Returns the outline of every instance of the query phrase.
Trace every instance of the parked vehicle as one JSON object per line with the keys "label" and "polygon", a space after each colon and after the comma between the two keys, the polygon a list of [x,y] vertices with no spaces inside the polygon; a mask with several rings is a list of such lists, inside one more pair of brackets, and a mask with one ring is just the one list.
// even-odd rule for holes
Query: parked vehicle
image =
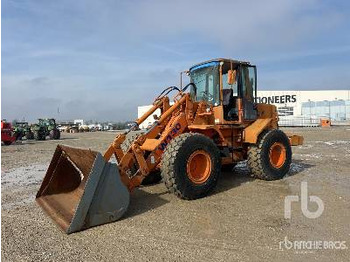
{"label": "parked vehicle", "polygon": [[13,132],[13,128],[11,124],[11,123],[6,122],[5,120],[1,120],[1,142],[3,142],[5,146],[10,145],[17,140],[17,137],[14,131]]}
{"label": "parked vehicle", "polygon": [[[280,179],[289,171],[292,159],[291,145],[299,145],[303,143],[303,138],[297,135],[287,136],[278,126],[278,115],[275,105],[256,103],[257,85],[256,67],[248,62],[226,59],[217,59],[197,64],[189,69],[190,84],[182,88],[173,86],[167,88],[153,101],[153,107],[137,120],[128,132],[118,134],[103,155],[89,149],[81,149],[58,145],[48,170],[36,197],[37,202],[66,233],[70,233],[117,220],[128,210],[131,192],[150,176],[157,181],[162,177],[167,189],[181,199],[192,200],[207,196],[215,187],[220,176],[221,166],[231,166],[246,160],[253,176],[263,180],[273,180]],[[157,110],[162,112],[155,122],[145,133],[133,134],[140,124]],[[168,96],[171,91],[177,91],[172,105]],[[115,157],[116,163],[110,162],[111,157]]]}
{"label": "parked vehicle", "polygon": [[38,119],[38,123],[32,125],[31,127],[31,131],[33,132],[35,141],[36,140],[45,140],[48,135],[51,139],[59,139],[60,137],[60,131],[57,126],[54,118],[48,118],[46,119]]}
{"label": "parked vehicle", "polygon": [[28,122],[16,122],[14,126],[14,132],[17,133],[20,138],[18,139],[22,139],[24,137],[28,140],[34,139],[34,134]]}

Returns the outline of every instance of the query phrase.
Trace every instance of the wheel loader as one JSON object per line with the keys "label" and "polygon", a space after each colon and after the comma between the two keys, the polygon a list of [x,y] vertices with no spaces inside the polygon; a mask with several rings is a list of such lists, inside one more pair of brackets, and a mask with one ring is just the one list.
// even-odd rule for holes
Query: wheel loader
{"label": "wheel loader", "polygon": [[[117,220],[123,216],[128,208],[131,192],[148,177],[160,174],[168,190],[183,200],[192,200],[207,196],[212,192],[220,178],[221,167],[232,166],[241,161],[247,160],[252,176],[265,180],[281,179],[290,169],[292,154],[291,146],[303,144],[303,137],[295,135],[288,136],[278,128],[278,114],[274,105],[256,103],[257,91],[257,67],[247,62],[221,58],[204,62],[193,66],[186,72],[190,79],[189,84],[180,87],[172,86],[167,88],[155,99],[151,108],[137,120],[129,131],[117,135],[103,155],[90,149],[81,149],[58,145],[36,198],[37,202],[67,234]],[[148,116],[153,116],[154,122],[145,132],[141,132],[130,141],[130,135]],[[176,92],[170,104],[169,94],[172,90]],[[160,114],[154,114],[158,110]]]}

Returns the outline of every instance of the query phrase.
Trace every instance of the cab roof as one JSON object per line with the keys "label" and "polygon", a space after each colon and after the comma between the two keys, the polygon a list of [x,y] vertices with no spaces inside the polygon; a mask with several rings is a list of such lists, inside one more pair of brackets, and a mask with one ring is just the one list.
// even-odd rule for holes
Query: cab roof
{"label": "cab roof", "polygon": [[245,61],[241,61],[232,59],[220,58],[215,58],[217,59],[213,59],[196,64],[189,68],[189,72],[190,71],[194,68],[199,66],[204,65],[208,63],[219,62],[223,62],[239,64],[251,65],[250,62]]}

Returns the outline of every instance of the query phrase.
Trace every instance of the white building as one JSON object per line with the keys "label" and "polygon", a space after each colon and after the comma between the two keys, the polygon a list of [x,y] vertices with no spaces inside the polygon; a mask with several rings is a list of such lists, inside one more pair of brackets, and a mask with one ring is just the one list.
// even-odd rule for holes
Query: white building
{"label": "white building", "polygon": [[[155,113],[158,117],[160,114],[160,109],[157,109],[154,113],[154,114],[148,117],[140,126],[141,129],[145,129],[155,121],[153,116]],[[147,105],[145,106],[138,106],[138,118],[139,118],[145,113],[153,106],[151,105]]]}
{"label": "white building", "polygon": [[[300,126],[318,125],[320,121],[320,118],[329,118],[333,121],[346,121],[350,120],[350,90],[327,90],[305,91],[277,91],[258,91],[257,103],[267,103],[276,105],[279,115],[280,120],[279,125]],[[138,106],[138,117],[140,117],[152,106]],[[139,127],[145,128],[154,122],[153,116],[151,116]],[[155,113],[159,115],[159,110]]]}
{"label": "white building", "polygon": [[333,122],[350,120],[350,90],[318,90],[314,91],[258,91],[257,103],[267,103],[276,105],[279,115],[280,120],[279,125],[292,126],[318,125],[321,118],[329,118]]}
{"label": "white building", "polygon": [[84,120],[82,119],[76,119],[75,121],[74,119],[74,124],[80,126],[84,125]]}

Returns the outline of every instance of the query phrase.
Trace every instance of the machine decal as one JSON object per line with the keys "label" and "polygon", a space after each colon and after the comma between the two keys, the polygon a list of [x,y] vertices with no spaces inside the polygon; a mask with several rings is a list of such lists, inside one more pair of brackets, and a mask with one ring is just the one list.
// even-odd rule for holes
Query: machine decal
{"label": "machine decal", "polygon": [[181,124],[179,123],[177,123],[174,128],[172,128],[171,132],[167,135],[165,139],[163,140],[158,148],[159,150],[164,151],[167,146],[171,140],[175,137],[181,128]]}

